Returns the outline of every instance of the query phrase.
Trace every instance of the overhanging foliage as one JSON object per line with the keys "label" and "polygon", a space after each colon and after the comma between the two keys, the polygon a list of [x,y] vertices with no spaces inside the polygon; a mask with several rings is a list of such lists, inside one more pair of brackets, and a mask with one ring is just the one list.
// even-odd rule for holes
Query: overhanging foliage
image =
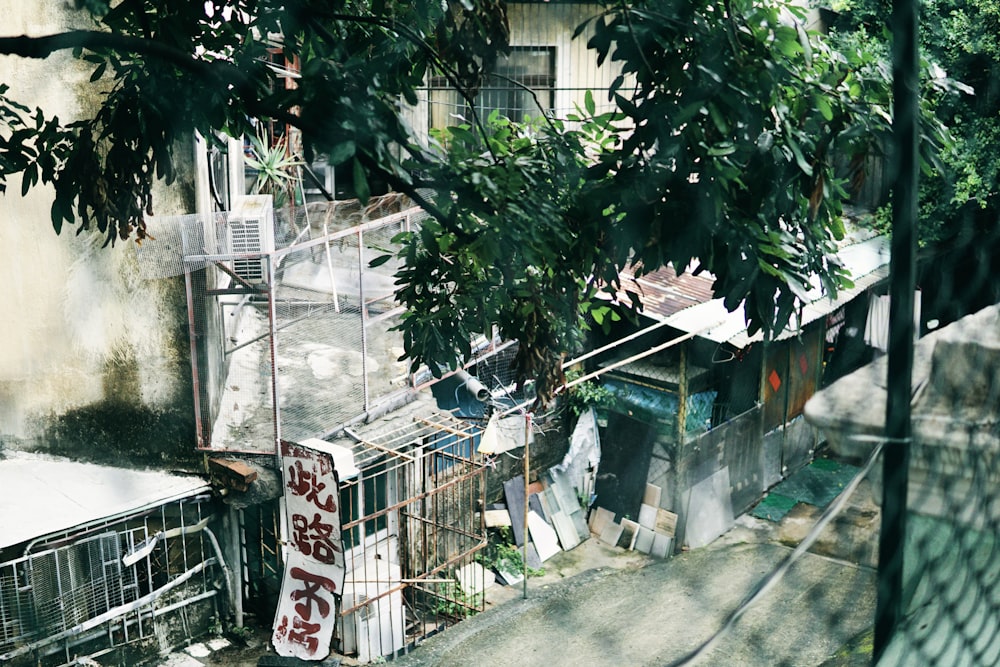
{"label": "overhanging foliage", "polygon": [[[595,297],[600,290],[619,287],[619,271],[630,264],[638,274],[668,264],[711,271],[729,308],[744,306],[751,330],[780,331],[814,277],[833,293],[846,279],[832,258],[845,191],[833,168],[836,153],[861,154],[880,146],[889,129],[890,71],[867,50],[837,50],[805,28],[802,10],[778,0],[667,0],[605,3],[603,12],[576,32],[588,35],[596,61],[622,69],[609,95],[621,112],[597,115],[592,96],[574,119],[548,119],[523,127],[496,116],[451,130],[430,147],[419,145],[401,118],[401,101],[413,103],[429,72],[442,74],[470,100],[494,59],[508,47],[505,5],[498,0],[331,2],[315,0],[179,3],[168,0],[86,0],[95,29],[36,38],[0,38],[0,52],[40,58],[70,47],[94,65],[93,81],[110,91],[94,116],[67,124],[0,97],[0,181],[20,172],[25,191],[40,181],[55,186],[52,224],[96,225],[109,239],[143,238],[153,178],[174,179],[171,150],[194,129],[206,136],[251,134],[252,119],[272,120],[300,129],[306,158],[325,153],[332,164],[348,165],[359,197],[366,198],[376,180],[411,196],[434,216],[419,234],[406,236],[398,296],[409,311],[402,325],[406,356],[433,369],[456,365],[468,354],[470,337],[498,328],[504,337],[521,341],[518,369],[522,379],[538,379],[538,397],[547,401],[561,383],[561,358],[578,346],[587,327],[623,316]],[[298,62],[300,76],[293,87],[280,86],[269,56],[276,49]],[[947,139],[942,127],[928,113],[924,149],[929,160]]]}

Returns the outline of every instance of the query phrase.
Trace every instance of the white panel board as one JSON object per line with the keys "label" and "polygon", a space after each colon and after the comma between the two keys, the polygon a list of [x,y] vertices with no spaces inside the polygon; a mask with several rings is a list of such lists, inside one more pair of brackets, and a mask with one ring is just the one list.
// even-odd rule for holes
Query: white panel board
{"label": "white panel board", "polygon": [[693,486],[688,494],[687,511],[685,526],[685,541],[690,548],[697,548],[707,545],[730,529],[735,521],[732,507],[728,466],[720,470]]}

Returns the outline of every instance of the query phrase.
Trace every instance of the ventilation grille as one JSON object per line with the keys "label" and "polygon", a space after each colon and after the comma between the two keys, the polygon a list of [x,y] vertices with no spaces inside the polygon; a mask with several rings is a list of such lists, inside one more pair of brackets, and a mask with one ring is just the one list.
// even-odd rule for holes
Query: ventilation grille
{"label": "ventilation grille", "polygon": [[251,284],[261,284],[267,282],[267,253],[274,251],[274,240],[272,200],[270,196],[247,196],[239,199],[230,215],[227,226],[227,239],[230,253],[234,255],[257,255],[253,257],[244,257],[234,258],[231,263],[232,271],[243,280]]}

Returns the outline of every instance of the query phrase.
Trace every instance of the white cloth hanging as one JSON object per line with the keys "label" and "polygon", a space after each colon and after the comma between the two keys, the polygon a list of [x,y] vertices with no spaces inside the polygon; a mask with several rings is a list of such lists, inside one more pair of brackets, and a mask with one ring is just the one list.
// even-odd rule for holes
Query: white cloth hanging
{"label": "white cloth hanging", "polygon": [[[891,296],[873,296],[870,301],[865,330],[865,343],[870,346],[883,352],[887,352],[889,345],[889,327]],[[920,338],[921,307],[921,290],[916,290],[914,294],[914,307],[913,311],[915,334],[914,339]]]}

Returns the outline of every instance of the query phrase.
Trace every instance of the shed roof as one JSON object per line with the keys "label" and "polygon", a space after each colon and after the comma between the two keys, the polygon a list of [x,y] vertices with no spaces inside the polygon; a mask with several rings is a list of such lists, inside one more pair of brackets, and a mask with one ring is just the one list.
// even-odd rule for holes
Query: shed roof
{"label": "shed roof", "polygon": [[643,305],[643,315],[661,321],[689,307],[712,300],[714,277],[706,272],[695,275],[687,271],[678,275],[673,266],[669,265],[637,277],[629,270],[622,271],[620,275],[622,286],[618,299],[628,301],[625,291],[633,291],[637,293]]}
{"label": "shed roof", "polygon": [[[685,272],[678,276],[672,267],[641,276],[638,280],[640,298],[643,304],[643,315],[686,333],[695,333],[716,343],[728,343],[738,348],[742,348],[762,338],[761,332],[749,336],[742,307],[732,312],[728,311],[722,298],[712,298],[712,283],[714,278],[707,274],[695,276]],[[837,257],[849,274],[854,284],[852,288],[840,290],[835,298],[828,297],[817,283],[813,284],[799,313],[795,314],[788,327],[774,338],[780,340],[796,336],[804,326],[833,312],[888,276],[889,272],[889,238],[859,231],[845,239],[837,253]],[[623,283],[632,279],[631,274],[623,274]]]}
{"label": "shed roof", "polygon": [[108,518],[117,518],[209,490],[209,486],[203,478],[158,472],[117,468],[22,452],[8,452],[0,462],[0,549]]}

